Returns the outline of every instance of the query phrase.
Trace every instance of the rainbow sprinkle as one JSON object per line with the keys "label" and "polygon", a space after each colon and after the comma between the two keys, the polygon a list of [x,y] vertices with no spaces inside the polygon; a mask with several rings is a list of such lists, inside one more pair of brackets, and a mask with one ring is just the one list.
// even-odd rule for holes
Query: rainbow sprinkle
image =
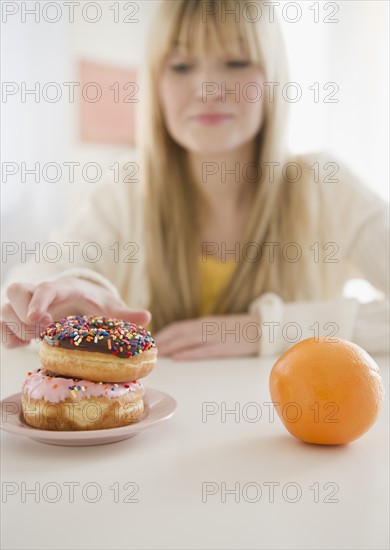
{"label": "rainbow sprinkle", "polygon": [[151,348],[156,348],[156,343],[149,331],[137,324],[120,320],[113,319],[102,316],[82,316],[76,315],[62,318],[46,327],[40,336],[45,343],[69,349],[75,348],[104,353],[109,353],[125,359],[142,353]]}

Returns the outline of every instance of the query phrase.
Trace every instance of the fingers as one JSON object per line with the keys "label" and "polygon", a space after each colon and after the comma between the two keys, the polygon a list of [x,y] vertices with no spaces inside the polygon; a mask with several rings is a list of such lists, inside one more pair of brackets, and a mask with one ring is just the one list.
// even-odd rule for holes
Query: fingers
{"label": "fingers", "polygon": [[34,289],[34,285],[23,283],[14,283],[7,288],[7,296],[10,300],[10,303],[5,303],[1,310],[1,343],[6,347],[10,348],[24,346],[28,344],[33,339],[38,339],[43,326],[50,321],[50,316],[44,315],[40,322],[29,321],[28,316],[28,312],[31,299]]}
{"label": "fingers", "polygon": [[20,319],[15,312],[11,304],[7,303],[2,308],[1,315],[2,315],[1,338],[1,343],[7,347],[13,347],[29,343],[34,338],[39,339],[39,334],[43,327],[40,323],[28,324],[20,320]]}
{"label": "fingers", "polygon": [[164,346],[171,343],[174,339],[180,340],[184,337],[185,338],[190,338],[192,343],[196,343],[197,341],[201,341],[201,332],[199,335],[200,326],[199,319],[191,320],[187,320],[177,321],[170,324],[159,331],[155,336],[158,340],[159,346]]}
{"label": "fingers", "polygon": [[[101,315],[108,317],[126,320],[144,326],[151,321],[151,313],[146,310],[140,310],[130,309],[122,300],[115,297],[104,288],[89,281],[76,279],[73,281],[67,280],[58,281],[55,287],[54,293],[47,298],[46,304],[52,300],[50,307],[50,311],[52,318],[55,313],[61,316],[78,314],[81,315]],[[35,298],[35,292],[33,298]]]}
{"label": "fingers", "polygon": [[27,315],[27,321],[34,322],[39,321],[45,317],[45,316],[49,316],[48,311],[49,307],[56,297],[56,290],[54,285],[49,283],[42,283],[36,287],[34,291],[28,308]]}
{"label": "fingers", "polygon": [[151,313],[146,310],[134,310],[127,307],[125,303],[112,296],[108,296],[106,290],[94,284],[82,280],[70,281],[65,279],[60,281],[42,283],[38,285],[19,283],[15,283],[7,288],[7,294],[10,300],[10,304],[5,304],[2,309],[2,342],[8,347],[23,345],[35,337],[39,338],[40,332],[56,318],[74,314],[87,314],[108,316],[113,318],[126,320],[145,327],[151,320]]}
{"label": "fingers", "polygon": [[159,333],[154,337],[157,344],[160,356],[172,355],[186,349],[199,347],[205,344],[202,341],[202,326],[198,320],[194,322],[181,322],[173,323]]}
{"label": "fingers", "polygon": [[33,292],[34,286],[30,284],[18,283],[14,283],[9,286],[6,293],[8,297],[14,311],[19,319],[24,322],[27,322],[27,313]]}
{"label": "fingers", "polygon": [[143,326],[147,325],[150,321],[152,316],[150,312],[146,310],[134,310],[124,307],[114,308],[110,309],[110,315],[112,318],[125,320]]}
{"label": "fingers", "polygon": [[0,321],[1,342],[4,347],[8,348],[12,348],[25,346],[30,343],[27,341],[23,341],[16,336],[12,331],[9,325],[4,321]]}
{"label": "fingers", "polygon": [[172,360],[192,360],[211,359],[228,357],[232,357],[231,349],[225,349],[228,347],[226,345],[216,344],[201,344],[203,345],[192,348],[179,351],[171,355]]}

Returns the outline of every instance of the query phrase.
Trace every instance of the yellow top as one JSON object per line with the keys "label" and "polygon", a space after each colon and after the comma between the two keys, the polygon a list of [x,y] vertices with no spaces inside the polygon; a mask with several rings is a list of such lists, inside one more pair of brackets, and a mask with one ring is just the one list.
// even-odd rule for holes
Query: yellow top
{"label": "yellow top", "polygon": [[200,275],[201,307],[201,317],[209,314],[211,307],[218,295],[229,281],[237,264],[234,260],[222,261],[209,256],[203,261],[202,256],[199,256]]}
{"label": "yellow top", "polygon": [[[200,315],[205,316],[209,314],[212,305],[220,292],[230,279],[237,264],[234,260],[222,261],[209,256],[208,256],[204,262],[202,255],[199,255],[198,261],[200,273],[200,278],[201,308]],[[145,328],[153,333],[153,320]]]}

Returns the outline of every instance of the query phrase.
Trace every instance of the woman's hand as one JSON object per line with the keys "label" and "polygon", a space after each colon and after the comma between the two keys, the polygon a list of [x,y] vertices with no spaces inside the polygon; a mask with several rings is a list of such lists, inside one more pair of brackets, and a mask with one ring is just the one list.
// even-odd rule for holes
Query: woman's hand
{"label": "woman's hand", "polygon": [[105,288],[86,280],[75,278],[65,278],[39,284],[15,283],[9,286],[7,290],[8,303],[4,304],[1,309],[1,332],[2,344],[9,348],[26,345],[33,339],[38,339],[40,333],[46,325],[62,317],[70,315],[102,315],[134,322],[144,326],[150,322],[151,314],[145,310],[132,310],[120,299],[114,296]]}
{"label": "woman's hand", "polygon": [[176,360],[205,359],[253,356],[258,354],[260,335],[260,321],[258,316],[254,314],[232,314],[220,316],[211,316],[174,322],[157,333],[153,335],[157,345],[159,357],[168,356]]}

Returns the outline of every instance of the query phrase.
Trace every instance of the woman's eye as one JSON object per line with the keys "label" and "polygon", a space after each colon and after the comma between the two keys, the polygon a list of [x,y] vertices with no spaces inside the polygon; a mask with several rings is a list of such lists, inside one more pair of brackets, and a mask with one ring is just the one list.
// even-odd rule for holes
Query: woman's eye
{"label": "woman's eye", "polygon": [[175,72],[180,73],[184,73],[189,71],[191,67],[191,65],[182,63],[179,64],[171,65],[171,69]]}
{"label": "woman's eye", "polygon": [[235,60],[231,61],[228,61],[227,64],[229,67],[234,68],[241,68],[249,66],[250,62],[249,61],[241,60]]}

